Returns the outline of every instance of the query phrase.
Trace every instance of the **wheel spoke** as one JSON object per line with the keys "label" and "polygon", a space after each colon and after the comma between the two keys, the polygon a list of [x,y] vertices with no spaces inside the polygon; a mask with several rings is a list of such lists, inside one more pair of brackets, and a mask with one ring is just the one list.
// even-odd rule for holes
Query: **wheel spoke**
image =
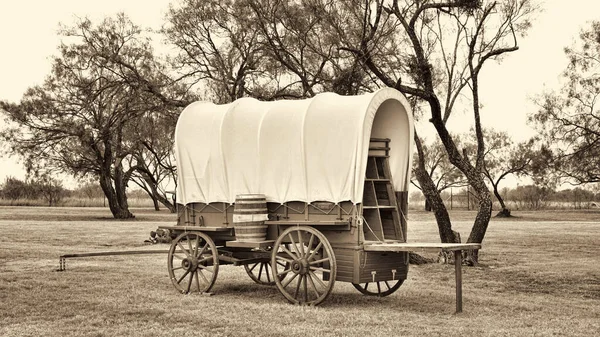
{"label": "wheel spoke", "polygon": [[177,242],[178,247],[184,252],[184,255],[185,253],[188,258],[190,258],[191,257],[189,253],[181,244],[181,242]]}
{"label": "wheel spoke", "polygon": [[203,263],[204,262],[206,262],[213,259],[213,258],[212,254],[211,256],[209,256],[200,260],[198,260],[198,263],[199,265]]}
{"label": "wheel spoke", "polygon": [[260,280],[262,275],[263,268],[263,264],[261,262],[260,265],[258,276],[259,281]]}
{"label": "wheel spoke", "polygon": [[303,277],[301,276],[298,281],[296,287],[294,295],[294,298],[297,299],[298,297],[299,290],[302,283]]}
{"label": "wheel spoke", "polygon": [[[281,246],[283,247],[281,247],[283,251],[289,255],[293,260],[297,260],[298,258],[297,256],[285,247]],[[292,260],[291,260],[287,260],[285,261],[292,262]]]}
{"label": "wheel spoke", "polygon": [[278,277],[282,275],[287,275],[290,271],[291,273],[291,268],[290,268],[283,270],[280,274],[278,271],[277,275]]}
{"label": "wheel spoke", "polygon": [[319,267],[309,266],[310,270],[319,271],[323,272],[324,273],[330,273],[331,271],[330,269],[326,269]]}
{"label": "wheel spoke", "polygon": [[202,290],[200,286],[198,271],[198,270],[195,271],[196,277],[196,284],[198,292],[202,292]]}
{"label": "wheel spoke", "polygon": [[199,265],[198,264],[198,268],[205,270],[211,273],[214,273],[214,271],[209,269],[208,268],[207,266]]}
{"label": "wheel spoke", "polygon": [[318,282],[320,286],[326,289],[327,289],[327,286],[319,279],[317,275],[310,271],[309,270],[309,275],[310,273],[311,277],[315,277],[313,278]]}
{"label": "wheel spoke", "polygon": [[249,272],[251,272],[257,267],[259,263],[254,264],[250,269],[249,267]]}
{"label": "wheel spoke", "polygon": [[378,294],[381,294],[381,290],[380,283],[378,280],[377,284]]}
{"label": "wheel spoke", "polygon": [[318,264],[324,262],[331,260],[328,258],[323,258],[323,259],[312,261],[309,262],[310,265]]}
{"label": "wheel spoke", "polygon": [[288,285],[296,278],[298,274],[294,274],[290,279],[289,278],[285,284],[282,284],[283,289],[284,288]]}
{"label": "wheel spoke", "polygon": [[188,282],[187,289],[187,293],[189,293],[191,288],[192,283],[194,278],[194,274],[196,273],[192,272],[190,276],[190,278]]}
{"label": "wheel spoke", "polygon": [[202,271],[198,269],[196,270],[201,277],[202,275],[203,280],[208,284],[210,284],[209,280],[206,277],[202,272]]}
{"label": "wheel spoke", "polygon": [[188,235],[186,239],[187,239],[187,242],[189,250],[189,255],[191,256],[195,256],[193,255],[194,253],[194,249],[193,249],[191,241],[189,235]]}
{"label": "wheel spoke", "polygon": [[307,253],[311,251],[311,249],[315,235],[312,232],[311,234],[311,238],[310,236],[309,242],[307,248]]}
{"label": "wheel spoke", "polygon": [[199,256],[198,254],[198,250],[200,243],[200,235],[199,237],[197,234],[196,239],[194,250],[194,257],[198,257]]}
{"label": "wheel spoke", "polygon": [[312,251],[308,258],[309,262],[311,260],[318,251],[323,245],[323,242],[319,242],[319,243],[316,248]]}
{"label": "wheel spoke", "polygon": [[[298,248],[293,238],[292,232],[291,231],[288,235],[288,236],[290,239],[293,249],[297,255],[299,257],[295,258],[297,259],[303,256],[299,253]],[[284,247],[284,251],[288,249]]]}
{"label": "wheel spoke", "polygon": [[[300,230],[297,231],[298,235],[298,243],[300,252],[300,256],[303,257],[305,256],[303,240],[302,239],[302,234]],[[291,233],[290,234],[291,236]]]}
{"label": "wheel spoke", "polygon": [[387,286],[388,290],[391,290],[391,288],[388,282],[389,281],[384,281],[385,285]]}
{"label": "wheel spoke", "polygon": [[179,256],[181,255],[178,255],[174,253],[172,255],[180,260],[184,260],[186,258]]}
{"label": "wheel spoke", "polygon": [[182,280],[189,274],[189,270],[186,270],[185,272],[177,281],[178,284],[181,283]]}
{"label": "wheel spoke", "polygon": [[369,285],[369,283],[366,283],[364,289],[366,291]]}
{"label": "wheel spoke", "polygon": [[306,274],[304,274],[302,279],[304,280],[304,298],[306,304],[308,301],[308,288],[307,281],[308,275]]}
{"label": "wheel spoke", "polygon": [[173,271],[181,269],[183,269],[183,267],[181,266],[177,267],[175,267],[171,269]]}
{"label": "wheel spoke", "polygon": [[269,264],[267,263],[265,263],[265,267],[267,280],[268,283],[271,283],[270,275],[268,274],[270,274],[268,268],[269,268]]}
{"label": "wheel spoke", "polygon": [[208,248],[208,243],[207,243],[203,246],[202,250],[199,251],[201,252],[196,252],[198,253],[194,256],[197,258],[201,256],[203,256],[201,255],[205,253],[203,252],[207,249],[205,248]]}
{"label": "wheel spoke", "polygon": [[322,295],[320,295],[316,286],[313,279],[313,274],[309,273],[308,274],[308,278],[313,289],[316,294],[317,299],[318,298]]}

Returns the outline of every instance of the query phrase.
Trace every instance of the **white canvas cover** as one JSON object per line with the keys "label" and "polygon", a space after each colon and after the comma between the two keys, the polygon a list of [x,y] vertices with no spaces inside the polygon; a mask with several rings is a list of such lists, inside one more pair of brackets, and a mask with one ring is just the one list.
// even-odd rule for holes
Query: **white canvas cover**
{"label": "white canvas cover", "polygon": [[355,96],[342,96],[332,93],[321,93],[310,99],[264,102],[249,98],[239,99],[229,104],[219,105],[207,102],[195,102],[184,109],[179,118],[175,133],[175,153],[178,169],[177,201],[182,204],[220,202],[234,203],[237,194],[264,194],[269,202],[318,201],[361,203],[362,199],[370,138],[391,138],[390,165],[395,191],[408,191],[413,139],[413,120],[408,102],[400,92],[389,87],[371,93]]}

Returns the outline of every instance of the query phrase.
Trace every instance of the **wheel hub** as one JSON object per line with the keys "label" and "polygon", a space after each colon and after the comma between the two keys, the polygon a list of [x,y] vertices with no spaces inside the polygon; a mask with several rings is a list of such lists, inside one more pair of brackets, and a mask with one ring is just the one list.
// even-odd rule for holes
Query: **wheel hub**
{"label": "wheel hub", "polygon": [[184,258],[181,263],[181,265],[183,268],[184,269],[191,272],[195,271],[197,269],[198,263],[197,259]]}
{"label": "wheel hub", "polygon": [[309,264],[307,259],[300,259],[293,261],[291,264],[291,270],[296,274],[298,274],[303,275],[308,273],[309,268]]}

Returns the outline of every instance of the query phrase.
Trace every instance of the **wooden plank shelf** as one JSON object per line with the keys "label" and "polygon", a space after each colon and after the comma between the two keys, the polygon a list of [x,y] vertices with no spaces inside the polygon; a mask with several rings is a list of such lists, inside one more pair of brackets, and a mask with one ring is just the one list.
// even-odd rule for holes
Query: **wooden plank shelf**
{"label": "wooden plank shelf", "polygon": [[382,182],[390,182],[390,179],[381,178],[375,179],[367,179],[369,178],[365,179],[365,181]]}

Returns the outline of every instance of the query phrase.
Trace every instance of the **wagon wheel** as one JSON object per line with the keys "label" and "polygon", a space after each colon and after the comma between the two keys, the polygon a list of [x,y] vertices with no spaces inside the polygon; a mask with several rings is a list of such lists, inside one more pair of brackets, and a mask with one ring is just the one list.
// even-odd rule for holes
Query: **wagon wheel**
{"label": "wagon wheel", "polygon": [[[273,272],[271,266],[271,260],[267,261],[263,261],[244,265],[244,268],[252,280],[253,281],[261,285],[271,286],[275,285],[275,280],[273,277]],[[265,251],[269,252],[273,249],[270,247]],[[280,263],[282,267],[285,267],[285,264]],[[285,275],[280,276],[285,278]]]}
{"label": "wagon wheel", "polygon": [[208,292],[214,284],[218,273],[219,262],[218,257],[218,252],[212,239],[204,233],[198,232],[188,232],[180,234],[172,243],[168,255],[168,271],[172,282],[176,289],[182,293],[186,294],[192,292],[197,292],[201,293]]}
{"label": "wagon wheel", "polygon": [[404,280],[391,280],[389,281],[383,281],[363,283],[362,284],[352,283],[353,286],[359,291],[365,295],[370,296],[384,297],[392,294],[402,285]]}
{"label": "wagon wheel", "polygon": [[[274,245],[271,263],[275,283],[282,294],[288,301],[295,304],[310,305],[318,305],[328,297],[334,286],[336,275],[336,260],[331,246],[325,236],[316,229],[309,227],[291,227],[284,231],[278,238]],[[283,241],[291,243],[287,248]]]}
{"label": "wagon wheel", "polygon": [[272,272],[270,266],[270,262],[259,262],[249,265],[244,265],[245,270],[252,280],[256,283],[262,285],[271,285],[269,286],[276,284],[272,276]]}

